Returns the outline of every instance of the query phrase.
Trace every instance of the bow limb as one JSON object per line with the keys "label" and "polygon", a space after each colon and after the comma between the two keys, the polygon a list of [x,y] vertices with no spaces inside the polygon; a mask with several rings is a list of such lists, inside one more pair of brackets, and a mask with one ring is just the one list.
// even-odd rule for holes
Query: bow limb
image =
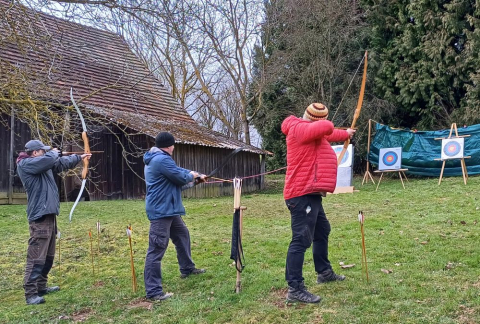
{"label": "bow limb", "polygon": [[223,160],[221,164],[206,176],[207,178],[211,177],[220,171],[231,159],[231,158],[244,149],[244,147],[239,147],[233,151]]}
{"label": "bow limb", "polygon": [[[84,145],[84,154],[90,154],[90,148],[87,134],[87,130],[85,122],[82,114],[79,108],[74,99],[73,94],[73,90],[71,87],[70,92],[70,97],[73,105],[78,114],[81,121],[83,130],[82,134],[82,138]],[[85,188],[88,172],[89,160],[87,159],[83,159],[82,182],[81,188],[69,215],[69,220],[71,221],[73,214],[73,212],[75,209],[82,196],[83,192]]]}
{"label": "bow limb", "polygon": [[[363,102],[364,95],[366,82],[367,71],[368,61],[368,54],[366,50],[365,55],[364,68],[361,87],[360,90],[359,98],[357,102],[357,106],[354,115],[352,123],[350,127],[352,129],[354,129],[357,121],[360,115],[361,110]],[[344,142],[344,146],[341,152],[338,157],[337,164],[339,166],[347,150],[350,143],[350,138],[349,138]]]}

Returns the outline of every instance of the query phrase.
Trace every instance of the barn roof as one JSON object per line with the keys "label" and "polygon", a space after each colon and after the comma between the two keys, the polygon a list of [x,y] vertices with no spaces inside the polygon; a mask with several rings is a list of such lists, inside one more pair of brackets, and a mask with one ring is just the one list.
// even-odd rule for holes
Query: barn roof
{"label": "barn roof", "polygon": [[[75,99],[83,98],[81,106],[90,108],[116,122],[153,137],[160,131],[169,131],[174,133],[177,142],[181,143],[226,148],[236,148],[246,144],[198,125],[192,118],[174,99],[167,89],[132,51],[122,37],[114,33],[78,24],[16,5],[0,0],[0,73],[4,75],[16,75],[15,79],[7,82],[20,82],[31,98],[50,100],[54,102],[70,102],[69,91],[73,87]],[[247,146],[246,150],[257,153],[266,153],[254,146]]]}

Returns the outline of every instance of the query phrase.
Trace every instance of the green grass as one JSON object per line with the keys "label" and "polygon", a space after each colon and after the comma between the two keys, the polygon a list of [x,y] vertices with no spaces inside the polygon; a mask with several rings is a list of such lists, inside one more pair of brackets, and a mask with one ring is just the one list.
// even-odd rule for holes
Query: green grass
{"label": "green grass", "polygon": [[[61,232],[61,268],[57,258],[49,280],[50,284],[62,286],[60,292],[46,296],[47,303],[37,306],[25,306],[22,286],[28,231],[24,206],[0,206],[0,286],[2,290],[0,308],[0,323],[71,323],[77,321],[90,323],[480,323],[480,223],[480,177],[471,177],[466,187],[461,178],[446,178],[439,187],[436,179],[411,179],[404,191],[398,179],[384,180],[377,193],[372,183],[361,187],[357,178],[358,191],[353,194],[329,195],[324,201],[324,207],[332,225],[330,240],[330,259],[335,271],[348,276],[345,282],[316,285],[310,249],[305,260],[304,275],[311,291],[322,296],[321,304],[314,305],[286,305],[284,273],[286,251],[290,240],[290,217],[281,195],[281,178],[275,176],[265,193],[243,195],[241,204],[246,206],[243,225],[246,267],[242,275],[242,292],[234,294],[236,273],[229,259],[233,202],[231,197],[184,201],[187,211],[185,220],[191,232],[193,257],[197,267],[207,268],[207,274],[180,279],[174,247],[171,243],[163,261],[164,290],[176,293],[170,300],[152,305],[144,301],[143,267],[148,241],[148,221],[145,214],[143,201],[115,201],[81,202],[75,212],[72,223],[67,220],[70,203],[62,203],[59,224]],[[369,277],[369,283],[362,277],[360,233],[357,217],[358,210],[364,210]],[[103,230],[100,239],[100,254],[95,256],[95,279],[92,273],[88,229],[95,230],[97,219],[101,222]],[[124,230],[129,223],[133,226],[134,256],[139,288],[137,293],[132,293],[128,240]],[[349,269],[340,269],[340,262],[357,265]],[[388,275],[381,269],[392,270]],[[94,251],[97,244],[95,235]]]}

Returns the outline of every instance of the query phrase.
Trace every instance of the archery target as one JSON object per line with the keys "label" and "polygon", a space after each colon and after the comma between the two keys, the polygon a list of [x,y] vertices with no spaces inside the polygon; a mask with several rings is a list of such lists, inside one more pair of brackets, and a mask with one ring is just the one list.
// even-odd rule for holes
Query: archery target
{"label": "archery target", "polygon": [[464,155],[464,138],[456,138],[454,139],[443,139],[442,142],[441,158],[442,160],[449,159],[462,158]]}
{"label": "archery target", "polygon": [[[341,162],[338,166],[341,167],[349,167],[352,165],[353,159],[353,148],[352,144],[349,144],[347,149]],[[343,149],[343,145],[336,145],[332,147],[337,157],[337,160]]]}
{"label": "archery target", "polygon": [[400,169],[401,167],[402,153],[402,149],[401,147],[397,147],[395,148],[384,148],[380,149],[379,158],[379,170],[391,170]]}

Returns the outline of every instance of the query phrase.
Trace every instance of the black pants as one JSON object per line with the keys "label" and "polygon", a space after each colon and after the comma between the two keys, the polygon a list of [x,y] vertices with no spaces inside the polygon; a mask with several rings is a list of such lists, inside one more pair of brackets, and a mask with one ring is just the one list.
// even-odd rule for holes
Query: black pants
{"label": "black pants", "polygon": [[292,239],[288,250],[286,262],[286,280],[289,286],[295,288],[304,281],[303,274],[303,267],[305,251],[313,244],[312,248],[315,271],[319,273],[332,268],[328,259],[328,237],[331,230],[330,224],[325,214],[322,204],[322,197],[319,195],[305,195],[286,200],[287,206],[291,214],[291,219]]}
{"label": "black pants", "polygon": [[25,297],[28,298],[39,293],[38,291],[46,290],[48,274],[52,267],[54,259],[55,253],[56,234],[57,230],[56,225],[56,215],[52,214],[48,214],[43,216],[39,219],[29,224],[30,236],[28,243],[26,267],[25,271],[24,282]]}
{"label": "black pants", "polygon": [[162,285],[161,266],[161,261],[167,248],[170,237],[176,248],[177,257],[181,274],[189,274],[195,267],[191,257],[191,245],[189,232],[183,220],[180,216],[172,216],[158,219],[150,222],[149,241],[149,246],[146,257],[144,273],[144,277],[146,293],[147,298],[151,298],[162,293],[163,289]]}

